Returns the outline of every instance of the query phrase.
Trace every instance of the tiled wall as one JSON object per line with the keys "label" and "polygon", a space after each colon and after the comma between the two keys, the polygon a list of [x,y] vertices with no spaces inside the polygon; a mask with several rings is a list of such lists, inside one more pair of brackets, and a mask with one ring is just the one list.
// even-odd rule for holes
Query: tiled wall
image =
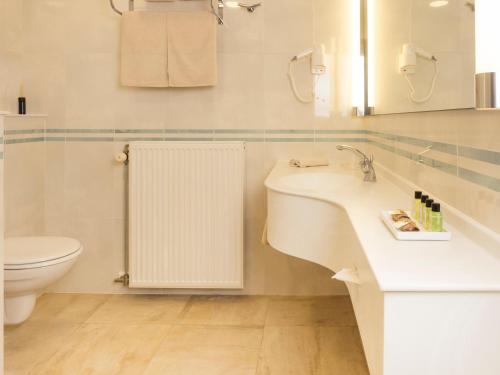
{"label": "tiled wall", "polygon": [[[333,150],[336,142],[354,142],[362,147],[367,146],[361,120],[350,119],[350,84],[344,80],[334,79],[332,85],[332,115],[328,118],[314,116],[314,106],[298,103],[291,93],[286,75],[290,57],[312,46],[314,42],[323,42],[333,62],[332,70],[335,77],[350,76],[349,35],[344,32],[349,0],[266,0],[252,15],[241,9],[225,9],[226,26],[219,28],[219,84],[213,88],[187,89],[145,89],[123,88],[118,85],[119,16],[112,12],[106,0],[5,0],[1,4],[17,22],[9,21],[9,33],[0,37],[6,40],[0,61],[0,82],[8,82],[0,96],[0,103],[15,111],[18,85],[23,81],[29,112],[48,114],[42,142],[17,143],[14,147],[45,147],[43,214],[45,234],[74,236],[83,242],[86,250],[70,274],[54,287],[55,291],[129,292],[111,281],[123,267],[124,240],[126,235],[125,200],[125,168],[112,158],[128,141],[138,139],[194,139],[198,140],[241,139],[248,141],[245,228],[245,294],[318,294],[345,293],[344,285],[330,280],[330,272],[316,265],[287,256],[260,244],[266,213],[264,179],[277,159],[320,154],[351,161],[353,156]],[[306,90],[311,79],[304,66],[297,67],[297,81],[301,90]],[[206,6],[206,2],[181,2],[157,7]],[[124,10],[127,6],[126,0],[117,0],[117,5]],[[28,134],[17,134],[10,137],[24,138]],[[144,7],[144,2],[137,0],[137,7]],[[7,175],[7,186],[14,180]]]}
{"label": "tiled wall", "polygon": [[5,173],[6,177],[5,190],[5,209],[6,219],[5,232],[6,236],[27,235],[39,235],[44,233],[45,169],[46,164],[44,139],[45,117],[33,117],[1,116],[5,125],[4,139]]}
{"label": "tiled wall", "polygon": [[[458,110],[422,113],[389,115],[369,117],[364,120],[370,143],[377,160],[392,170],[426,189],[441,199],[462,211],[493,230],[500,233],[500,223],[498,219],[500,208],[500,113],[495,111]],[[431,147],[429,151],[419,154]]]}

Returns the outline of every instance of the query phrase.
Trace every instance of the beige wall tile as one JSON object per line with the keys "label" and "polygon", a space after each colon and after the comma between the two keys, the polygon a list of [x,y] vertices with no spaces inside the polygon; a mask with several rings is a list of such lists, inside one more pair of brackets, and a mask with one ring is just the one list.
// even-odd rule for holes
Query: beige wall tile
{"label": "beige wall tile", "polygon": [[288,0],[285,7],[280,1],[267,1],[263,9],[264,17],[264,52],[273,54],[280,53],[292,54],[292,55],[311,47],[313,40],[313,11],[312,2],[306,2],[299,0]]}
{"label": "beige wall tile", "polygon": [[109,219],[113,218],[113,186],[114,150],[112,142],[70,142],[65,148],[65,174],[64,178],[65,188],[65,212],[67,219],[76,218]]}
{"label": "beige wall tile", "polygon": [[41,235],[44,231],[44,183],[45,149],[43,142],[36,143],[27,143],[6,145],[5,150],[5,209],[6,225],[5,230],[6,236],[31,235]]}
{"label": "beige wall tile", "polygon": [[45,196],[45,221],[49,217],[59,217],[64,215],[65,203],[65,185],[64,181],[65,171],[65,146],[64,142],[45,142],[45,149],[46,156],[45,165],[45,174],[44,178]]}
{"label": "beige wall tile", "polygon": [[[103,291],[119,293],[124,289],[121,284],[112,282],[124,268],[124,259],[123,240],[119,242],[118,233],[123,233],[124,229],[123,222],[112,219],[84,219],[72,218],[65,220],[61,227],[53,229],[52,233],[78,239],[83,247],[83,251],[70,271],[48,290],[59,292],[92,293],[102,293]],[[125,289],[131,293],[132,290]]]}

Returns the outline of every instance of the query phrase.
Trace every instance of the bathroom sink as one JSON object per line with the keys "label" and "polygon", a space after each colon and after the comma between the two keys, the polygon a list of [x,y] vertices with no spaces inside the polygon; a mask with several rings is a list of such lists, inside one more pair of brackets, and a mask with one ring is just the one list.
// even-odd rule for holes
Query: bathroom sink
{"label": "bathroom sink", "polygon": [[266,180],[268,213],[267,238],[272,247],[286,254],[310,261],[321,265],[335,272],[346,265],[346,250],[357,244],[357,240],[351,224],[344,208],[322,198],[341,195],[356,190],[365,184],[359,174],[349,174],[348,170],[331,167],[318,167],[301,169],[288,167],[286,163],[282,163],[283,167],[276,168]]}
{"label": "bathroom sink", "polygon": [[326,190],[333,190],[347,186],[351,186],[359,183],[359,178],[346,174],[326,172],[307,172],[297,174],[285,175],[280,178],[280,183],[284,186],[294,189],[323,191]]}

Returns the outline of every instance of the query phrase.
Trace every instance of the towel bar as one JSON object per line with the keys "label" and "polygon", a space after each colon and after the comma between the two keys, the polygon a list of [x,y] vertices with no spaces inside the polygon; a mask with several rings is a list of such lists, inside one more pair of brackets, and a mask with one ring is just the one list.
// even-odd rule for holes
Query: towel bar
{"label": "towel bar", "polygon": [[[219,24],[222,25],[224,24],[223,17],[224,0],[217,0],[218,5],[218,9],[217,13],[214,7],[213,0],[208,0],[210,1],[211,13],[216,17]],[[121,15],[124,13],[118,9],[115,5],[113,0],[109,0],[110,5],[113,11],[115,11],[117,14]],[[134,11],[134,0],[130,0],[128,1],[129,7],[129,11]]]}

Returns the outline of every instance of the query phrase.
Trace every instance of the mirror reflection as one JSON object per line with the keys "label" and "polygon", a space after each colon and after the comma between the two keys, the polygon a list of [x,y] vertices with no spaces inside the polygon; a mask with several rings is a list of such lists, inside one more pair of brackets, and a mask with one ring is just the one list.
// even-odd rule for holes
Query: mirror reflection
{"label": "mirror reflection", "polygon": [[371,28],[373,35],[368,35],[370,54],[373,76],[369,78],[373,85],[373,113],[378,114],[469,108],[474,107],[475,41],[474,34],[474,3],[463,0],[377,0],[372,3],[368,17],[374,24]]}

